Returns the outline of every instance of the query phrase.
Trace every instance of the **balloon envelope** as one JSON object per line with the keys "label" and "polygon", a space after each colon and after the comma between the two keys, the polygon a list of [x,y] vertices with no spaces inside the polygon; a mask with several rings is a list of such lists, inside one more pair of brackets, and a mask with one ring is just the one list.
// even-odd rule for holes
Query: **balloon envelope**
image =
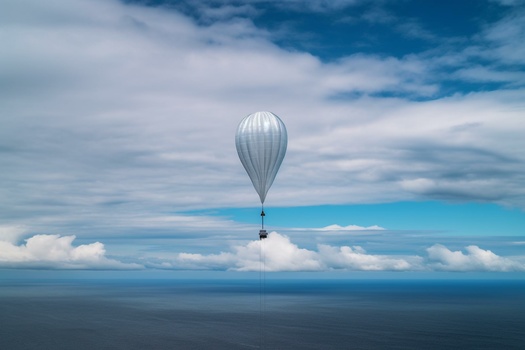
{"label": "balloon envelope", "polygon": [[273,182],[285,155],[287,146],[287,134],[285,126],[281,119],[271,112],[256,112],[244,118],[239,124],[236,135],[236,146],[239,157],[252,182],[255,189],[259,195],[262,204],[264,203],[267,193]]}

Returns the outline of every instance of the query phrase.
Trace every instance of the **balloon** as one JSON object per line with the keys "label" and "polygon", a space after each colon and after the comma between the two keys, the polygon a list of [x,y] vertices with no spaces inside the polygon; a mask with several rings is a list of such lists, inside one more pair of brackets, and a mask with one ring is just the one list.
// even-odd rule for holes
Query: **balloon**
{"label": "balloon", "polygon": [[287,143],[287,134],[285,126],[279,117],[270,112],[263,111],[250,114],[241,121],[238,127],[235,140],[238,154],[241,161],[252,182],[255,189],[259,195],[261,203],[263,205],[267,194],[273,182],[286,153]]}

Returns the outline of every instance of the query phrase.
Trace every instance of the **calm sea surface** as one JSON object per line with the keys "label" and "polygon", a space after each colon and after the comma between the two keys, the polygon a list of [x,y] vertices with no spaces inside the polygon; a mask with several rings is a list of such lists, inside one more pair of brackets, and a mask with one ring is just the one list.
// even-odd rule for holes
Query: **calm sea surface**
{"label": "calm sea surface", "polygon": [[267,281],[262,295],[259,280],[233,281],[164,281],[94,281],[0,282],[0,349],[127,349],[388,349],[525,349],[525,281],[350,281]]}

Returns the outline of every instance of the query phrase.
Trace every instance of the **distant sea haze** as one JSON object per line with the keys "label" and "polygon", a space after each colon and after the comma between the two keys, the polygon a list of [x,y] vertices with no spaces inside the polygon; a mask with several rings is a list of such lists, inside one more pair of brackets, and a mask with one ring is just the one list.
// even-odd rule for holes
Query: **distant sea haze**
{"label": "distant sea haze", "polygon": [[525,281],[441,281],[437,280],[389,281],[354,280],[338,281],[302,280],[267,280],[263,286],[256,280],[224,280],[196,281],[192,280],[120,281],[13,281],[0,281],[0,349],[76,349],[278,349],[525,349]]}

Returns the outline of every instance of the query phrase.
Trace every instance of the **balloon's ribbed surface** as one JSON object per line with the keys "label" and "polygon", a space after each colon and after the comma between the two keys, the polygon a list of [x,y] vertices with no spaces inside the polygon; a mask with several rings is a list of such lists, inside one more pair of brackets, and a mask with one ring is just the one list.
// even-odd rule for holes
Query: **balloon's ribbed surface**
{"label": "balloon's ribbed surface", "polygon": [[256,112],[244,118],[239,124],[236,135],[236,146],[239,157],[251,180],[253,185],[260,197],[261,203],[264,203],[267,193],[273,182],[286,153],[287,143],[287,134],[285,126],[281,119],[271,112]]}

